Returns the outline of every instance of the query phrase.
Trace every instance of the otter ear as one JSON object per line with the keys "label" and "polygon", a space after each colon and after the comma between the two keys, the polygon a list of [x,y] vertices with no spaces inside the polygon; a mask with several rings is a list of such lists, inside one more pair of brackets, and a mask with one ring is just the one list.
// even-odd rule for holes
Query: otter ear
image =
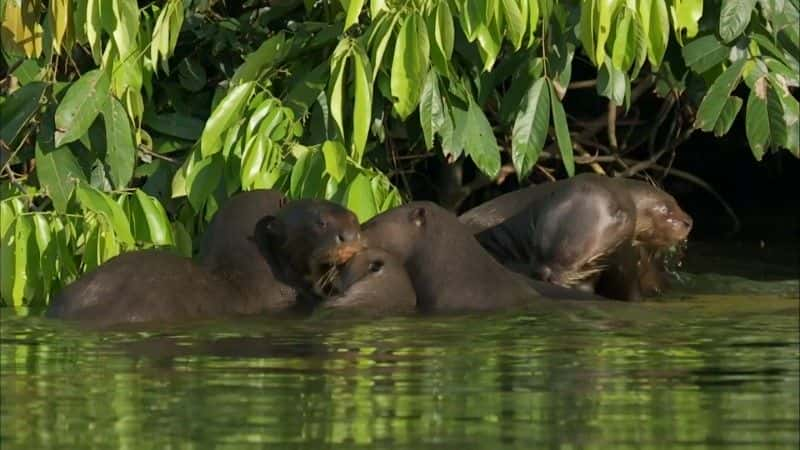
{"label": "otter ear", "polygon": [[409,216],[411,222],[418,227],[420,227],[424,225],[426,221],[426,211],[424,207],[419,207],[412,210]]}

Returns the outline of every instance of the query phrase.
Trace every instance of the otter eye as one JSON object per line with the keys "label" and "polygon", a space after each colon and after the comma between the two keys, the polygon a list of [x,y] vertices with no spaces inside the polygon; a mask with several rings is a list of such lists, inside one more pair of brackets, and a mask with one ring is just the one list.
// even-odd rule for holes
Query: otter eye
{"label": "otter eye", "polygon": [[319,219],[317,219],[316,224],[318,228],[322,229],[326,229],[328,224],[327,225],[327,221],[321,218]]}
{"label": "otter eye", "polygon": [[377,260],[370,262],[369,267],[370,272],[376,273],[381,271],[384,265],[383,261]]}
{"label": "otter eye", "polygon": [[666,205],[660,205],[655,208],[655,209],[659,214],[663,214],[666,215],[668,211]]}

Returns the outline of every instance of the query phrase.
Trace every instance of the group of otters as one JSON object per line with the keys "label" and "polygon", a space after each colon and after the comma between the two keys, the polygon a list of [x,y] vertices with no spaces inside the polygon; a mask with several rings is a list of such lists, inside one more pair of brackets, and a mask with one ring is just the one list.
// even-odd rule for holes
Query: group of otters
{"label": "group of otters", "polygon": [[387,315],[420,312],[496,311],[522,307],[541,298],[578,300],[606,298],[632,301],[658,292],[664,287],[664,255],[667,249],[686,240],[693,222],[671,195],[643,181],[582,174],[569,179],[528,187],[498,197],[458,216],[431,202],[412,202],[383,213],[360,225],[352,211],[325,200],[288,200],[275,190],[250,191],[233,196],[217,213],[203,237],[197,261],[162,250],[142,250],[121,254],[80,278],[55,296],[46,315],[104,327],[126,324],[171,323],[228,316],[307,312],[327,308]]}

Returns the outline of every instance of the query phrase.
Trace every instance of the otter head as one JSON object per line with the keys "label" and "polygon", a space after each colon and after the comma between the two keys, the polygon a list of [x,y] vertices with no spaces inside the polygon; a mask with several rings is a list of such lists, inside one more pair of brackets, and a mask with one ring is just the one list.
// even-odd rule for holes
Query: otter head
{"label": "otter head", "polygon": [[355,310],[363,312],[385,313],[390,312],[412,312],[416,305],[416,296],[410,279],[401,261],[396,257],[383,249],[375,248],[369,248],[355,255],[340,268],[333,284],[341,295],[324,303],[324,307],[329,308]]}
{"label": "otter head", "polygon": [[580,288],[602,271],[604,260],[621,244],[632,237],[635,219],[611,197],[603,195],[588,195],[592,192],[577,192],[562,196],[553,196],[532,225],[530,257],[530,265],[533,270],[532,277],[562,286]]}
{"label": "otter head", "polygon": [[364,224],[362,230],[370,247],[377,247],[387,250],[404,262],[411,257],[417,244],[424,236],[427,230],[431,208],[423,202],[414,202],[380,214]]}
{"label": "otter head", "polygon": [[261,246],[271,252],[287,269],[293,278],[309,282],[315,290],[319,291],[324,283],[324,277],[335,266],[343,264],[364,247],[357,218],[352,212],[341,206],[325,200],[298,200],[284,204],[276,214],[264,217],[257,223],[255,234]]}
{"label": "otter head", "polygon": [[637,213],[635,239],[637,243],[660,248],[672,246],[686,240],[691,230],[693,223],[691,216],[681,209],[674,197],[663,191],[647,183],[634,180],[624,180],[629,192],[634,201]]}

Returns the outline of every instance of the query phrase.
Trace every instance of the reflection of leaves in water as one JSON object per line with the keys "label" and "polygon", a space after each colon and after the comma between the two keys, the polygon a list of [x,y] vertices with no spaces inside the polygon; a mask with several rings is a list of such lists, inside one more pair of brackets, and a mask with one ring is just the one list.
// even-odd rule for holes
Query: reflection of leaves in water
{"label": "reflection of leaves in water", "polygon": [[684,272],[678,272],[673,275],[675,279],[672,284],[672,290],[667,295],[671,297],[679,295],[707,294],[740,296],[744,295],[775,296],[786,298],[797,298],[800,291],[800,282],[796,279],[792,280],[768,281],[759,281],[735,276],[715,274],[695,274]]}
{"label": "reflection of leaves in water", "polygon": [[361,446],[412,449],[469,448],[672,448],[691,441],[699,448],[746,442],[748,448],[787,446],[797,440],[798,371],[797,366],[798,316],[778,312],[798,303],[773,297],[759,303],[740,298],[698,296],[687,301],[632,303],[619,302],[541,303],[526,313],[350,321],[262,320],[228,322],[193,328],[127,333],[88,333],[54,322],[0,313],[2,332],[0,355],[3,448],[85,448],[97,443],[140,449],[181,448],[190,440],[200,447],[259,448],[353,448]]}

